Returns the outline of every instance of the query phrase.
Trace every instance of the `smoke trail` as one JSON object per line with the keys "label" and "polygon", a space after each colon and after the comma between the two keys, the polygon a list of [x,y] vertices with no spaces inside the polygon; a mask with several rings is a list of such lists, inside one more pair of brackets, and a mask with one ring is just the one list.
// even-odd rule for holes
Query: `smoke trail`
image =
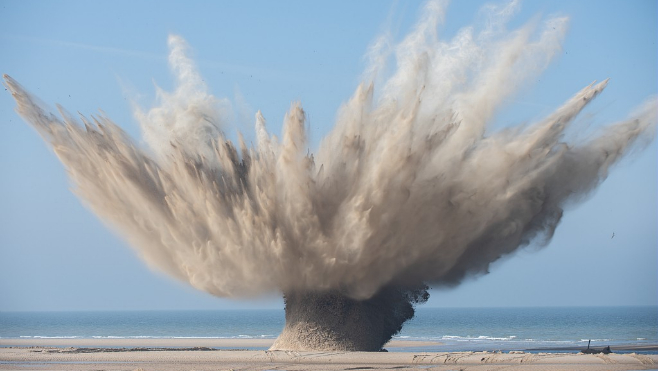
{"label": "smoke trail", "polygon": [[[580,111],[606,87],[607,80],[584,88],[546,118],[530,125],[489,133],[486,129],[497,109],[527,81],[542,71],[559,51],[568,20],[554,17],[509,31],[504,27],[519,5],[514,2],[504,7],[486,7],[487,22],[484,29],[464,28],[450,41],[441,41],[436,32],[445,10],[441,3],[429,3],[422,19],[404,40],[390,49],[391,42],[381,38],[369,52],[371,62],[363,82],[340,110],[333,130],[323,139],[316,155],[308,155],[304,110],[294,102],[284,120],[282,138],[269,134],[260,111],[256,116],[257,145],[248,147],[241,138],[237,146],[223,135],[224,103],[211,95],[186,52],[184,39],[170,35],[170,64],[178,85],[173,93],[158,91],[160,106],[137,113],[148,148],[140,148],[106,116],[81,118],[83,125],[59,107],[61,119],[49,113],[13,79],[5,75],[6,84],[18,103],[17,111],[49,142],[69,173],[77,193],[97,215],[122,234],[149,265],[216,296],[244,297],[278,290],[293,303],[299,295],[340,292],[344,300],[364,301],[397,287],[414,291],[425,283],[456,286],[465,276],[486,273],[491,263],[529,243],[547,244],[559,222],[566,204],[580,200],[605,179],[611,166],[633,147],[653,140],[658,104],[653,97],[627,120],[612,124],[584,142],[569,142],[564,133]],[[395,60],[395,71],[375,94],[375,84],[391,55]]]}

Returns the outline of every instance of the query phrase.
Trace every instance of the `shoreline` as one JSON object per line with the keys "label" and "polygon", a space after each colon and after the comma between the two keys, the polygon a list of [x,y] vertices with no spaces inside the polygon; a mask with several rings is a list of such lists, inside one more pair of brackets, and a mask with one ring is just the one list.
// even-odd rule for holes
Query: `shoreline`
{"label": "shoreline", "polygon": [[[215,348],[227,348],[247,350],[266,350],[273,344],[275,339],[231,338],[148,338],[142,339],[126,338],[20,338],[0,338],[0,348],[15,347],[21,348],[26,347],[60,347],[87,348],[91,347],[102,348],[131,348],[135,347],[146,348],[192,348],[196,347]],[[394,340],[388,342],[385,347],[401,348],[439,346],[443,344],[436,341]]]}
{"label": "shoreline", "polygon": [[[267,350],[273,343],[275,339],[241,338],[0,338],[0,348],[31,348],[35,347],[72,348],[169,348],[173,349],[192,348],[207,348],[224,350],[228,349],[243,350]],[[411,351],[448,352],[460,352],[469,350],[460,350],[440,349],[446,344],[437,341],[411,340],[393,339],[383,347],[388,350],[405,352],[404,348],[415,348]],[[658,344],[639,344],[631,344],[609,345],[613,352],[658,352]],[[561,347],[542,347],[519,349],[503,349],[503,351],[521,351],[534,353],[545,352],[551,353],[560,352],[578,352],[586,348],[582,346],[563,346]],[[591,349],[602,349],[608,344],[598,344]],[[427,347],[435,349],[421,349]],[[492,349],[488,351],[495,351],[498,349]]]}

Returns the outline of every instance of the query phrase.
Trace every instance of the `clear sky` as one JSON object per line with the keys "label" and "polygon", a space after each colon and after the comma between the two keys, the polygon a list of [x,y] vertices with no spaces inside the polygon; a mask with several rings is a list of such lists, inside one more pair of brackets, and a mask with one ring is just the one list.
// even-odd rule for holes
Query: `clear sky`
{"label": "clear sky", "polygon": [[[421,2],[361,1],[356,2],[262,1],[219,2],[199,1],[61,1],[57,2],[2,0],[0,4],[0,72],[9,74],[50,106],[60,103],[70,111],[94,115],[100,108],[135,138],[140,135],[131,111],[131,99],[148,108],[154,101],[154,82],[168,90],[173,85],[167,64],[167,35],[174,32],[188,40],[201,72],[214,95],[230,99],[234,105],[236,127],[251,136],[253,113],[260,108],[275,133],[291,101],[300,100],[309,115],[313,147],[332,125],[336,111],[358,85],[367,46],[382,32],[389,30],[399,39],[405,35],[423,7]],[[148,269],[122,240],[104,227],[73,195],[63,167],[39,137],[15,112],[13,99],[7,91],[0,99],[0,311],[51,310],[206,309],[283,306],[277,296],[249,302],[215,298]],[[429,306],[523,306],[658,305],[657,148],[655,141],[645,150],[622,161],[594,194],[581,204],[569,207],[550,245],[541,249],[532,246],[494,265],[490,274],[447,291],[433,291]],[[608,87],[579,120],[590,129],[622,119],[646,98],[658,92],[657,2],[652,0],[620,1],[527,1],[509,26],[516,27],[538,15],[563,14],[572,18],[561,56],[499,113],[495,127],[523,123],[542,117],[590,82],[610,78]],[[450,4],[441,36],[449,39],[458,29],[476,21],[481,1],[461,1]]]}

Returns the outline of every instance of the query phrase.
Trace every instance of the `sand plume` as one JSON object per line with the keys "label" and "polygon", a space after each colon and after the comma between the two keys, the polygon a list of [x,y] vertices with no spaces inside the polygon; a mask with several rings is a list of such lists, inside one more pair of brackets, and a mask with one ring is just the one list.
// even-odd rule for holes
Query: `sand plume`
{"label": "sand plume", "polygon": [[[252,296],[272,291],[285,293],[289,314],[314,309],[313,321],[301,315],[287,320],[291,327],[303,322],[303,326],[333,313],[326,326],[337,329],[336,316],[347,316],[347,308],[362,307],[355,319],[371,310],[380,314],[405,310],[392,324],[379,324],[361,340],[355,338],[352,345],[334,332],[331,349],[378,350],[413,314],[413,304],[427,300],[425,285],[457,285],[464,277],[486,273],[491,263],[529,243],[548,244],[567,203],[579,201],[605,179],[610,169],[627,151],[653,140],[657,111],[656,98],[651,98],[626,120],[611,124],[585,140],[570,141],[565,131],[587,104],[605,89],[609,81],[589,84],[543,120],[494,132],[486,130],[498,108],[527,82],[542,71],[559,51],[566,31],[567,19],[558,17],[530,23],[511,31],[504,26],[519,4],[484,8],[488,21],[485,26],[463,28],[452,40],[440,40],[437,29],[445,15],[443,2],[430,2],[414,30],[396,46],[382,37],[367,54],[372,62],[352,97],[340,108],[335,125],[312,155],[307,142],[305,115],[300,103],[293,103],[284,120],[281,139],[269,133],[260,111],[255,118],[257,142],[250,146],[240,138],[235,145],[221,129],[228,124],[223,101],[212,96],[186,52],[187,45],[180,36],[169,36],[170,63],[177,85],[173,92],[158,91],[159,106],[136,112],[147,146],[140,147],[106,116],[76,119],[60,108],[60,117],[50,113],[7,74],[4,80],[17,102],[17,112],[43,136],[66,167],[77,194],[103,220],[122,235],[148,264],[213,295],[228,297]],[[321,349],[323,342],[293,346],[298,337],[277,348]],[[389,77],[381,75],[391,60],[395,70]],[[310,303],[304,310],[293,307]]]}

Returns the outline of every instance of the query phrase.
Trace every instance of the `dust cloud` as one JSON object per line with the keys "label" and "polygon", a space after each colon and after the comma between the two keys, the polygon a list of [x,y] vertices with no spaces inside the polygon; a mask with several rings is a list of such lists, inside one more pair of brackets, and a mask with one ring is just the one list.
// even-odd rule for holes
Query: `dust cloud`
{"label": "dust cloud", "polygon": [[[658,102],[652,97],[624,121],[611,124],[583,140],[570,141],[564,133],[577,116],[606,86],[608,81],[589,84],[541,121],[491,132],[487,130],[499,108],[558,55],[567,27],[567,18],[550,18],[507,31],[506,24],[519,4],[485,7],[486,25],[462,28],[451,40],[441,40],[436,32],[444,16],[445,5],[430,1],[412,32],[397,44],[383,36],[367,52],[371,62],[354,94],[340,109],[334,126],[312,155],[307,140],[305,114],[300,103],[293,103],[283,122],[281,139],[269,133],[260,111],[255,117],[256,143],[249,145],[241,138],[233,144],[221,129],[229,124],[223,109],[224,102],[211,94],[186,51],[188,47],[180,36],[169,36],[169,61],[177,83],[173,92],[158,91],[158,106],[136,112],[147,146],[139,146],[106,116],[76,119],[60,108],[60,117],[50,113],[9,76],[3,77],[17,103],[17,112],[41,134],[65,166],[78,196],[104,221],[126,238],[147,264],[214,296],[247,297],[275,291],[286,296],[287,326],[275,349],[322,349],[377,350],[413,315],[413,304],[427,300],[426,286],[456,285],[466,277],[486,273],[491,263],[527,244],[547,244],[561,220],[564,206],[582,199],[605,179],[611,167],[630,150],[654,140]],[[374,322],[357,331],[339,330],[347,323],[362,323],[367,319]],[[387,64],[392,64],[393,73],[383,76]]]}

